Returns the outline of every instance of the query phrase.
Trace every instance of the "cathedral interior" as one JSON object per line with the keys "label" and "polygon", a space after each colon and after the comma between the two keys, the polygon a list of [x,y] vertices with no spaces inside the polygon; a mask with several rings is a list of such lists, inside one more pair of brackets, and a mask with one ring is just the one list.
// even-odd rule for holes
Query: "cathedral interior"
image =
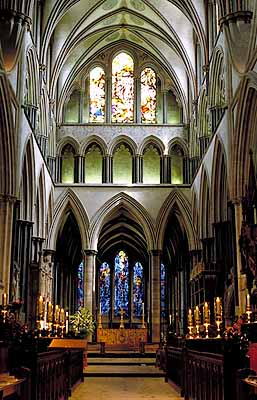
{"label": "cathedral interior", "polygon": [[[224,332],[240,321],[245,325],[257,320],[257,0],[2,0],[0,6],[0,294],[2,309],[17,308],[19,322],[32,330],[37,328],[39,297],[47,304],[57,305],[70,315],[84,307],[90,311],[98,326],[88,340],[93,343],[99,343],[99,324],[106,331],[119,330],[122,321],[124,330],[145,330],[145,342],[166,344],[170,339],[174,348],[181,338],[191,335],[189,310],[193,315],[192,326],[196,324],[198,311],[201,322],[212,325],[218,313],[217,299],[221,301],[220,318]],[[224,399],[194,395],[184,385],[185,399]],[[197,351],[204,353],[206,347],[197,346]],[[199,327],[194,334],[199,340]]]}

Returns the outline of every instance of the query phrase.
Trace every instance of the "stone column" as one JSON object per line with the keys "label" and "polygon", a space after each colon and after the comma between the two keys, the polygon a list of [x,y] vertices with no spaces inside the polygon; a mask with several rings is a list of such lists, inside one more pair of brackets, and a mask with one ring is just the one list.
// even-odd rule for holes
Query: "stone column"
{"label": "stone column", "polygon": [[167,92],[169,91],[165,90],[162,92],[163,102],[163,124],[166,124],[167,122]]}
{"label": "stone column", "polygon": [[14,204],[16,200],[15,196],[0,195],[0,255],[0,290],[9,294],[10,282],[10,276],[11,254],[12,238],[13,218]]}
{"label": "stone column", "polygon": [[55,179],[56,183],[60,183],[62,179],[61,172],[62,160],[61,156],[56,156],[55,174]]}
{"label": "stone column", "polygon": [[150,305],[151,313],[151,319],[152,341],[155,342],[160,342],[160,274],[161,254],[161,250],[150,250],[150,275],[151,297],[151,307]]}
{"label": "stone column", "polygon": [[171,159],[169,155],[164,155],[160,157],[161,163],[161,177],[160,183],[171,183]]}
{"label": "stone column", "polygon": [[75,183],[80,183],[84,182],[84,157],[80,155],[77,155],[73,158],[75,158]]}
{"label": "stone column", "polygon": [[137,154],[133,158],[133,164],[132,179],[132,183],[142,183],[143,181],[143,158],[142,156]]}
{"label": "stone column", "polygon": [[112,183],[113,181],[113,157],[109,155],[107,155],[103,157],[103,183]]}
{"label": "stone column", "polygon": [[247,283],[246,274],[242,274],[241,254],[239,244],[239,238],[241,233],[242,221],[243,220],[242,215],[242,204],[240,199],[233,200],[235,215],[235,222],[236,254],[237,269],[238,289],[238,305],[236,308],[236,314],[241,315],[245,312],[246,300],[246,296],[248,292],[247,287]]}
{"label": "stone column", "polygon": [[85,250],[84,253],[85,253],[84,274],[84,306],[88,309],[95,315],[95,308],[96,302],[95,295],[96,295],[95,291],[96,269],[96,257],[97,251],[93,250]]}

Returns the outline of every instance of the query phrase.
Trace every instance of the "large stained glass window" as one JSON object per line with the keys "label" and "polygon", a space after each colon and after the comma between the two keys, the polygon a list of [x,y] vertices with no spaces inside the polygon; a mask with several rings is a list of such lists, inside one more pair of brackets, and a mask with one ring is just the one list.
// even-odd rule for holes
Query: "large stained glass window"
{"label": "large stained glass window", "polygon": [[141,317],[142,315],[142,304],[144,301],[144,295],[143,274],[143,268],[140,262],[136,262],[133,269],[133,316],[136,317]]}
{"label": "large stained glass window", "polygon": [[104,70],[100,67],[96,67],[90,71],[90,119],[89,117],[90,122],[100,122],[98,123],[104,122],[105,118],[105,75]]}
{"label": "large stained glass window", "polygon": [[141,119],[143,123],[156,123],[156,104],[157,106],[156,97],[157,97],[156,93],[156,75],[152,68],[145,68],[141,74]]}
{"label": "large stained glass window", "polygon": [[166,271],[165,266],[162,262],[161,264],[160,276],[161,292],[161,317],[166,317]]}
{"label": "large stained glass window", "polygon": [[84,306],[84,292],[83,288],[84,282],[84,267],[83,262],[81,262],[78,268],[77,281],[78,285],[77,286],[77,295],[78,305],[78,309]]}
{"label": "large stained glass window", "polygon": [[112,122],[120,123],[129,122],[133,122],[134,118],[134,107],[133,109],[134,101],[134,65],[132,57],[126,53],[122,52],[117,55],[113,60],[112,65]]}
{"label": "large stained glass window", "polygon": [[101,310],[101,314],[105,315],[109,313],[110,309],[111,288],[111,280],[110,269],[109,265],[105,262],[100,266],[99,277],[99,286],[100,298]]}
{"label": "large stained glass window", "polygon": [[115,266],[114,270],[115,278],[114,287],[115,285],[114,308],[114,316],[119,316],[122,308],[124,313],[124,318],[128,318],[129,312],[129,269],[128,258],[124,251],[120,251],[115,258]]}

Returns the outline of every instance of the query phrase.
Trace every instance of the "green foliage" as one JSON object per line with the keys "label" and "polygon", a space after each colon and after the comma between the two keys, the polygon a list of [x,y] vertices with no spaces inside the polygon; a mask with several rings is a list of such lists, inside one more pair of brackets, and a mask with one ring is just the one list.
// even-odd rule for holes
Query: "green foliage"
{"label": "green foliage", "polygon": [[83,307],[81,307],[76,313],[70,316],[70,323],[72,330],[76,333],[83,332],[87,336],[93,333],[95,329],[96,325],[95,321],[91,312],[87,309]]}

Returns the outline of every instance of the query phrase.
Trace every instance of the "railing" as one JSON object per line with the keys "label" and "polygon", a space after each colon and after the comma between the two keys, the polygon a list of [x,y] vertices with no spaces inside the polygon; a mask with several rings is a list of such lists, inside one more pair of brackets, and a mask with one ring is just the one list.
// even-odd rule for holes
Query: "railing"
{"label": "railing", "polygon": [[167,346],[166,367],[166,382],[169,378],[171,380],[177,385],[181,388],[181,394],[183,397],[184,391],[184,356],[183,349],[170,346],[168,348]]}

